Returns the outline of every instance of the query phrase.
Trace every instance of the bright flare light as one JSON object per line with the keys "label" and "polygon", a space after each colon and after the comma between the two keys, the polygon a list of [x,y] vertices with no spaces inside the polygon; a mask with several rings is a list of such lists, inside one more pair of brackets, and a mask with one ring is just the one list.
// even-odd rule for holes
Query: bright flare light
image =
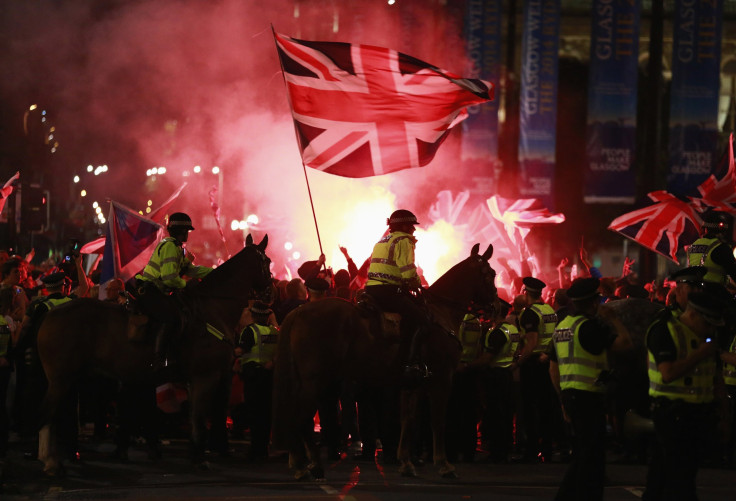
{"label": "bright flare light", "polygon": [[200,173],[201,171],[201,166],[197,165],[193,167],[193,172],[196,173]]}
{"label": "bright flare light", "polygon": [[246,219],[246,221],[249,226],[252,225],[256,225],[259,223],[259,219],[257,215],[255,214],[250,214]]}
{"label": "bright flare light", "polygon": [[290,251],[293,247],[293,246],[292,242],[285,242],[284,246],[285,250]]}
{"label": "bright flare light", "polygon": [[80,181],[80,177],[77,175],[75,175],[73,179],[74,184],[75,183],[78,183]]}
{"label": "bright flare light", "polygon": [[81,189],[80,196],[82,197],[86,197],[87,193],[87,191],[83,189],[82,191]]}
{"label": "bright flare light", "polygon": [[238,222],[238,229],[243,230],[244,230],[248,229],[248,225],[247,221],[241,220],[239,221]]}
{"label": "bright flare light", "polygon": [[296,251],[292,253],[292,256],[293,260],[297,260],[300,259],[301,256],[300,252]]}
{"label": "bright flare light", "polygon": [[231,230],[233,230],[234,231],[239,229],[239,221],[237,220],[232,220],[230,226]]}
{"label": "bright flare light", "polygon": [[92,165],[88,165],[87,168],[87,172],[93,172],[94,168]]}
{"label": "bright flare light", "polygon": [[212,174],[217,175],[220,173],[220,168],[218,166],[214,166],[212,169]]}

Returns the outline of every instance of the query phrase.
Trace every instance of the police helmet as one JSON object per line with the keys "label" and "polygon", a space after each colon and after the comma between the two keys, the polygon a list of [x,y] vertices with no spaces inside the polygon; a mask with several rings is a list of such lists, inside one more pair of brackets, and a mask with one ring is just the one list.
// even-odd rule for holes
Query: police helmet
{"label": "police helmet", "polygon": [[411,212],[407,210],[401,209],[393,212],[387,220],[387,225],[392,226],[401,224],[405,224],[418,225],[419,223],[415,215]]}
{"label": "police helmet", "polygon": [[168,221],[167,229],[172,230],[177,230],[184,229],[190,231],[194,229],[191,218],[185,213],[181,212],[177,212],[170,215]]}
{"label": "police helmet", "polygon": [[703,227],[707,235],[708,234],[721,234],[730,237],[731,235],[733,220],[732,216],[726,212],[713,210],[708,212],[703,215]]}

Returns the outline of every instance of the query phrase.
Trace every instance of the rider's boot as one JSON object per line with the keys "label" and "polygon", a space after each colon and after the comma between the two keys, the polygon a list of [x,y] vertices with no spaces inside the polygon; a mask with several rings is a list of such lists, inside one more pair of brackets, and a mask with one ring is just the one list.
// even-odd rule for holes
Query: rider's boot
{"label": "rider's boot", "polygon": [[403,371],[403,384],[405,388],[409,389],[418,387],[431,376],[431,374],[426,364],[421,361],[420,352],[427,334],[425,328],[420,327],[415,330],[412,336],[409,353],[408,362]]}

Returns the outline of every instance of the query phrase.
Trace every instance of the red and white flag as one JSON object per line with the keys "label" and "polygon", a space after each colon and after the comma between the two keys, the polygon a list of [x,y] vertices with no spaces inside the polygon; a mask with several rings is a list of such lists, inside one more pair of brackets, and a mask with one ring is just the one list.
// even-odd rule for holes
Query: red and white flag
{"label": "red and white flag", "polygon": [[679,264],[676,256],[678,249],[693,242],[697,238],[702,222],[694,206],[665,191],[661,190],[647,194],[656,204],[627,213],[613,220],[608,228],[617,232],[647,248],[664,256]]}
{"label": "red and white flag", "polygon": [[517,231],[523,241],[533,226],[540,224],[558,224],[565,221],[565,216],[561,213],[551,213],[543,204],[539,199],[523,199],[511,200],[495,195],[487,200],[488,207],[493,217],[497,220],[503,223],[509,237],[514,244],[518,244],[515,236]]}
{"label": "red and white flag", "polygon": [[736,179],[736,166],[734,161],[733,142],[733,132],[730,136],[728,149],[729,159],[728,170],[724,176],[719,181],[713,174],[697,188],[703,198],[694,198],[692,199],[699,207],[702,213],[709,207],[736,215]]}
{"label": "red and white flag", "polygon": [[493,85],[488,81],[461,78],[410,56],[389,49],[372,46],[332,42],[318,42],[298,40],[274,32],[302,158],[305,165],[328,173],[354,178],[376,176],[404,169],[425,166],[430,162],[451,128],[468,116],[465,107],[493,99]]}
{"label": "red and white flag", "polygon": [[13,191],[14,189],[13,183],[19,179],[19,172],[16,172],[4,185],[0,190],[0,213],[3,210],[7,199]]}

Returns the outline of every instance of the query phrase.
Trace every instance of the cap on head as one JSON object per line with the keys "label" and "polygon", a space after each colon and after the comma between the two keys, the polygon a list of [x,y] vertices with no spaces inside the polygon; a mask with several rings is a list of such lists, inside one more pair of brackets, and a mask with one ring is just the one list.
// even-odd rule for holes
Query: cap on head
{"label": "cap on head", "polygon": [[703,266],[690,266],[674,272],[669,278],[677,283],[687,283],[693,285],[702,285],[703,279],[708,270]]}
{"label": "cap on head", "polygon": [[723,316],[724,305],[719,299],[711,294],[703,292],[691,292],[688,297],[688,308],[691,308],[700,313],[707,322],[715,326],[721,326],[725,324]]}
{"label": "cap on head", "polygon": [[191,231],[194,230],[191,219],[186,213],[180,212],[176,212],[169,216],[167,228],[169,231],[174,230],[187,230]]}
{"label": "cap on head", "polygon": [[45,276],[41,279],[46,288],[53,288],[62,286],[66,277],[65,273],[61,272],[56,272]]}
{"label": "cap on head", "polygon": [[401,224],[405,224],[418,225],[419,223],[415,215],[411,212],[407,210],[401,209],[393,212],[387,220],[387,225],[391,226]]}
{"label": "cap on head", "polygon": [[589,299],[595,297],[600,294],[598,290],[600,283],[599,279],[590,277],[588,278],[579,278],[574,280],[567,291],[567,296],[573,301],[579,301]]}
{"label": "cap on head", "polygon": [[543,281],[533,277],[524,277],[522,282],[527,291],[534,293],[541,293],[546,286],[546,285]]}
{"label": "cap on head", "polygon": [[325,280],[321,278],[317,277],[306,279],[305,284],[308,290],[319,292],[329,290],[329,283]]}
{"label": "cap on head", "polygon": [[260,315],[270,315],[272,312],[268,304],[260,301],[256,301],[250,308],[250,310],[253,314]]}
{"label": "cap on head", "polygon": [[703,227],[708,234],[723,234],[730,236],[733,223],[733,217],[726,212],[713,210],[705,213],[703,216]]}

